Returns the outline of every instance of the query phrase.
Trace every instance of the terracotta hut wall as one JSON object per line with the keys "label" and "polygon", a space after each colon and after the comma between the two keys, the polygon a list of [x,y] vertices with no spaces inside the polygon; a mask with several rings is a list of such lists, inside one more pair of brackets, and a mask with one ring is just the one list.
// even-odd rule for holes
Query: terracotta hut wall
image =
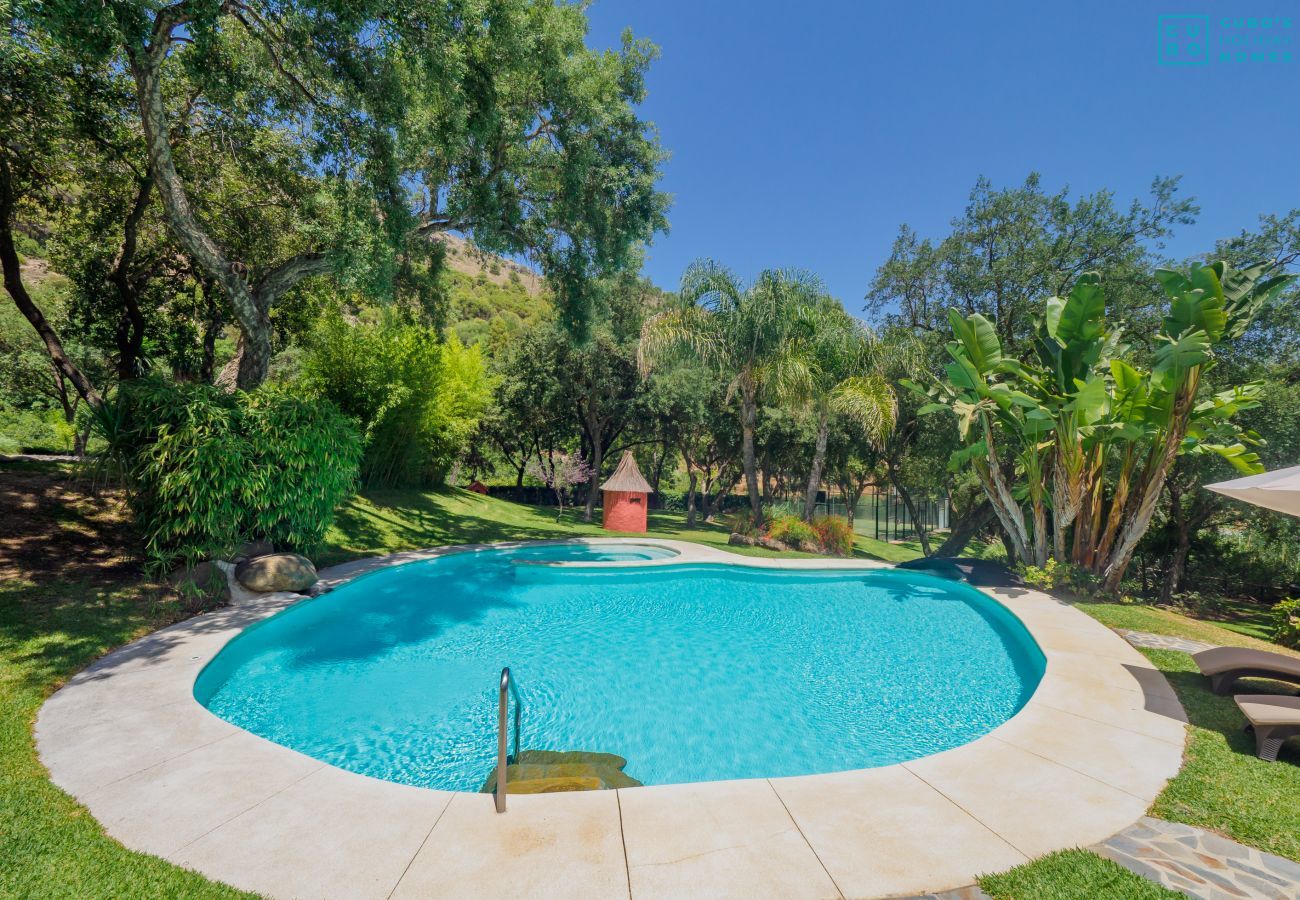
{"label": "terracotta hut wall", "polygon": [[608,530],[630,532],[645,532],[647,528],[647,495],[639,492],[614,491],[605,490],[603,500],[603,527]]}

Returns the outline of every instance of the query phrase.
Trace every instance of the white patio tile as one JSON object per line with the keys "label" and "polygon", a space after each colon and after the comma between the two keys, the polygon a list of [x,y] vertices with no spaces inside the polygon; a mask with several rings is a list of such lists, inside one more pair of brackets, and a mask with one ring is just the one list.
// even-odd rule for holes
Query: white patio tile
{"label": "white patio tile", "polygon": [[824,898],[838,896],[838,891],[768,780],[748,780],[636,788],[619,791],[623,830],[633,897],[667,898],[720,897]]}

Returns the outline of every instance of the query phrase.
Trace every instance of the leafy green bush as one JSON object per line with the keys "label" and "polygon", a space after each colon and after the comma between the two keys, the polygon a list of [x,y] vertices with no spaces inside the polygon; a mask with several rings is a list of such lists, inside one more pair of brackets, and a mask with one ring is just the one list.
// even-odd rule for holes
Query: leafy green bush
{"label": "leafy green bush", "polygon": [[767,527],[767,536],[795,549],[817,552],[821,549],[819,535],[812,525],[795,515],[783,514],[772,518]]}
{"label": "leafy green bush", "polygon": [[1057,588],[1058,571],[1061,567],[1055,558],[1048,558],[1044,566],[1022,565],[1018,568],[1024,583],[1030,586],[1046,590],[1051,590]]}
{"label": "leafy green bush", "polygon": [[1100,578],[1083,568],[1069,563],[1062,563],[1053,558],[1049,557],[1043,567],[1024,565],[1016,567],[1026,584],[1044,590],[1066,590],[1081,594],[1090,594],[1096,591],[1100,583]]}
{"label": "leafy green bush", "polygon": [[322,542],[338,504],[355,486],[361,452],[360,436],[353,425],[331,404],[262,390],[248,397],[245,418],[254,468],[249,479],[257,484],[245,486],[245,498],[262,497],[264,502],[245,502],[251,518],[247,537],[267,540],[277,547],[313,550]]}
{"label": "leafy green bush", "polygon": [[207,385],[177,385],[157,379],[141,379],[124,388],[96,423],[107,446],[105,454],[127,478],[129,499],[151,568],[159,572],[226,553],[244,540],[262,539],[284,548],[311,553],[323,537],[337,505],[355,482],[361,448],[357,429],[328,402],[302,400],[277,393],[229,394]]}
{"label": "leafy green bush", "polygon": [[2,452],[9,453],[31,452],[66,453],[73,451],[76,435],[76,427],[67,422],[61,409],[22,409],[0,406],[0,444],[7,448]]}
{"label": "leafy green bush", "polygon": [[360,477],[367,486],[441,483],[455,458],[462,453],[491,399],[491,386],[479,347],[466,348],[454,335],[444,344],[433,330],[417,325],[402,324],[391,319],[379,324],[352,324],[337,315],[325,318],[318,327],[302,365],[308,390],[330,401],[361,424],[365,441]]}
{"label": "leafy green bush", "polygon": [[1300,598],[1294,598],[1281,601],[1272,607],[1273,627],[1272,638],[1274,642],[1289,648],[1300,649]]}
{"label": "leafy green bush", "polygon": [[828,515],[815,518],[812,524],[813,529],[823,550],[834,555],[847,557],[852,554],[854,535],[852,528],[845,517]]}

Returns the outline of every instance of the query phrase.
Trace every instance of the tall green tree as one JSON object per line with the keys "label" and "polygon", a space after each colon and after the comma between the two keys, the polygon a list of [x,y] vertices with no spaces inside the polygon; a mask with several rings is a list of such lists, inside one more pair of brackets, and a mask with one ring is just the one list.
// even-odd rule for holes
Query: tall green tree
{"label": "tall green tree", "polygon": [[803,386],[815,423],[816,433],[803,510],[805,520],[812,520],[823,477],[832,415],[854,420],[861,426],[866,440],[877,445],[881,444],[894,427],[897,410],[896,397],[883,372],[883,348],[875,334],[847,313],[838,301],[830,297],[822,297],[800,311],[795,341],[799,349],[794,364],[806,370],[797,381]]}
{"label": "tall green tree", "polygon": [[1071,199],[1068,189],[1048,193],[1034,172],[1021,185],[997,189],[986,177],[977,180],[962,214],[952,220],[950,234],[936,242],[919,236],[904,224],[886,262],[879,268],[868,292],[866,308],[874,316],[923,334],[945,335],[948,331],[947,309],[954,308],[967,316],[978,313],[993,323],[998,339],[1008,353],[1017,354],[1032,343],[1042,297],[1064,295],[1079,276],[1090,270],[1105,270],[1111,307],[1136,332],[1142,323],[1157,324],[1159,299],[1147,276],[1154,264],[1150,252],[1179,225],[1192,223],[1199,210],[1193,200],[1177,196],[1178,178],[1155,178],[1148,201],[1133,200],[1126,209],[1117,203],[1112,192],[1104,191]]}
{"label": "tall green tree", "polygon": [[[65,101],[78,70],[68,58],[40,35],[31,33],[22,19],[12,10],[5,9],[0,38],[0,267],[6,292],[40,339],[61,383],[66,382],[93,407],[102,407],[102,394],[64,346],[63,338],[42,311],[25,282],[17,241],[21,219],[41,218],[67,187],[66,171],[72,150],[72,110]],[[86,72],[87,80],[97,76],[95,72]]]}
{"label": "tall green tree", "polygon": [[[237,385],[249,388],[265,378],[272,350],[271,311],[288,290],[311,276],[329,275],[386,294],[406,276],[436,274],[441,250],[430,238],[447,231],[471,234],[486,250],[535,254],[554,283],[566,317],[577,326],[585,321],[591,277],[627,266],[637,245],[664,225],[665,197],[655,189],[662,155],[651,127],[635,114],[654,47],[627,37],[620,51],[597,53],[584,46],[587,24],[584,6],[540,0],[452,0],[354,0],[328,3],[269,0],[125,0],[88,6],[67,0],[24,5],[29,19],[83,59],[122,65],[131,75],[149,170],[173,235],[198,270],[225,293],[242,337]],[[206,119],[222,124],[212,137],[248,149],[288,141],[289,154],[242,154],[238,164],[256,169],[254,180],[285,185],[273,202],[288,218],[275,234],[259,233],[244,247],[223,238],[216,211],[195,188],[195,177],[175,151],[174,94],[184,90]]]}
{"label": "tall green tree", "polygon": [[693,263],[683,275],[677,304],[651,317],[643,328],[639,351],[643,372],[688,352],[714,370],[727,383],[727,397],[738,397],[742,440],[742,461],[751,512],[756,522],[763,519],[755,446],[755,436],[760,400],[764,393],[785,394],[801,392],[807,371],[797,360],[792,343],[801,309],[814,304],[824,292],[819,282],[809,274],[794,270],[763,270],[752,284],[745,284],[736,274],[707,258]]}

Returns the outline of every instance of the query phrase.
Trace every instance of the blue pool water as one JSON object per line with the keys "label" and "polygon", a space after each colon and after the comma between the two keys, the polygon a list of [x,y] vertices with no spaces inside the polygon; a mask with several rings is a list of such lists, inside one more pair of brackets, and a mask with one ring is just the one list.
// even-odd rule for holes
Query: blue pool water
{"label": "blue pool water", "polygon": [[970,741],[1004,722],[1028,700],[1043,673],[1044,657],[1019,622],[991,599],[961,584],[893,570],[795,572],[712,565],[565,567],[538,565],[548,560],[644,559],[664,551],[651,547],[534,546],[530,548],[457,554],[379,571],[267,620],[233,640],[198,677],[194,695],[216,715],[263,737],[345,769],[387,780],[442,789],[478,790],[495,762],[496,700],[500,669],[510,665],[523,698],[522,743],[526,749],[610,751],[628,758],[627,773],[649,784],[805,774],[885,765],[937,752]]}

